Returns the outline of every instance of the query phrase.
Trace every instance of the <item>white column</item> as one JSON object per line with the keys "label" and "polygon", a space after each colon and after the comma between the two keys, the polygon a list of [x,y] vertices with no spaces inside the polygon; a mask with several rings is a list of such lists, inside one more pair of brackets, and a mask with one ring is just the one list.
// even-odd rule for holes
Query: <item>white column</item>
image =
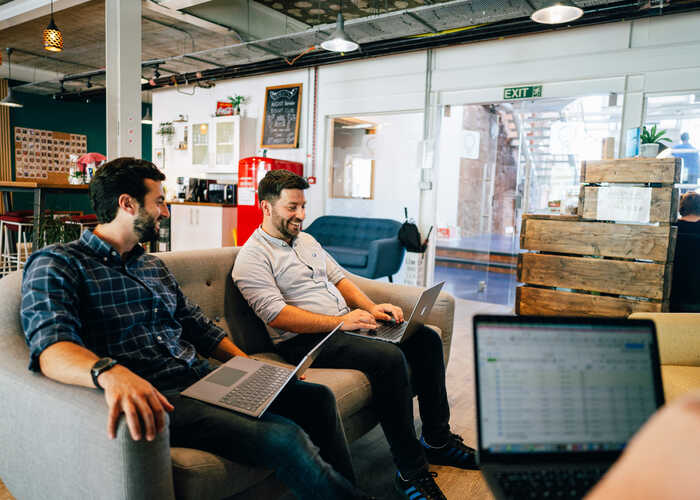
{"label": "white column", "polygon": [[141,157],[141,10],[141,0],[106,0],[105,5],[106,51],[106,111],[107,153],[108,161],[123,156]]}
{"label": "white column", "polygon": [[623,113],[621,127],[621,136],[619,141],[618,158],[624,158],[626,151],[626,134],[628,129],[636,127],[640,127],[643,125],[644,109],[644,93],[645,77],[642,75],[628,75],[626,78],[626,87],[623,105]]}

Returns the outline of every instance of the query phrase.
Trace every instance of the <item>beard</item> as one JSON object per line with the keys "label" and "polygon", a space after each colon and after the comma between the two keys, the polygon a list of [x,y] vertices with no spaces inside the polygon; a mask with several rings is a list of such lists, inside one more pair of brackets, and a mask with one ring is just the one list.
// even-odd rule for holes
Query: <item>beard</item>
{"label": "beard", "polygon": [[[299,221],[294,217],[287,220],[280,218],[276,221],[275,227],[283,237],[290,240],[294,239],[302,229],[302,221]],[[290,224],[295,224],[293,223],[298,223],[299,225],[298,229],[294,230],[290,228]]]}
{"label": "beard", "polygon": [[138,237],[141,243],[152,241],[158,236],[158,231],[156,226],[158,221],[158,218],[151,216],[142,208],[140,208],[138,216],[134,221],[134,230]]}

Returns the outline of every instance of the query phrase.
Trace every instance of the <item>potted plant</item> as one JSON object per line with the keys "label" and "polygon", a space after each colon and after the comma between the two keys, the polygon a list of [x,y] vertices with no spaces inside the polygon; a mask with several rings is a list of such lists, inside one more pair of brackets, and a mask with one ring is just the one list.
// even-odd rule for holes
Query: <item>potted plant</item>
{"label": "potted plant", "polygon": [[648,129],[644,126],[640,135],[640,157],[649,158],[655,158],[658,152],[660,141],[672,142],[668,137],[664,137],[666,130],[657,131],[656,125],[653,125],[651,129]]}
{"label": "potted plant", "polygon": [[232,96],[229,96],[228,99],[231,103],[233,107],[233,114],[236,115],[240,114],[240,108],[241,104],[245,103],[246,99],[244,96],[240,95],[236,95]]}

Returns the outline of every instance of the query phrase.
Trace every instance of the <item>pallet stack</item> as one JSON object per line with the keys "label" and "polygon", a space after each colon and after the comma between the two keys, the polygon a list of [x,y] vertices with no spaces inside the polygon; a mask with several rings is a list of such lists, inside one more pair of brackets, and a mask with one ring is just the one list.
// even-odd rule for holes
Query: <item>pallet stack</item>
{"label": "pallet stack", "polygon": [[581,176],[582,185],[577,216],[565,216],[524,214],[521,231],[521,249],[530,251],[520,254],[517,267],[519,286],[516,292],[516,314],[559,316],[563,315],[625,317],[633,312],[659,312],[668,310],[673,259],[676,239],[676,228],[671,225],[676,219],[679,191],[673,187],[680,179],[681,164],[678,158],[662,159],[629,159],[583,162]]}

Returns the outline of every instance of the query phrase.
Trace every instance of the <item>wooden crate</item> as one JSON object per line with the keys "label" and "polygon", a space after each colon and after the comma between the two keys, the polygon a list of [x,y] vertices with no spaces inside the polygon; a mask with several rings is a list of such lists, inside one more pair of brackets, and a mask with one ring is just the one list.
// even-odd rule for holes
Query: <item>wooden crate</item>
{"label": "wooden crate", "polygon": [[680,161],[672,158],[663,160],[649,159],[608,160],[583,163],[581,171],[582,184],[578,216],[523,215],[520,249],[531,251],[518,256],[517,278],[523,285],[518,287],[516,295],[516,314],[533,315],[564,315],[625,317],[633,312],[659,312],[668,310],[672,269],[677,229],[670,224],[675,220],[678,207],[678,193],[673,184],[680,180]]}

